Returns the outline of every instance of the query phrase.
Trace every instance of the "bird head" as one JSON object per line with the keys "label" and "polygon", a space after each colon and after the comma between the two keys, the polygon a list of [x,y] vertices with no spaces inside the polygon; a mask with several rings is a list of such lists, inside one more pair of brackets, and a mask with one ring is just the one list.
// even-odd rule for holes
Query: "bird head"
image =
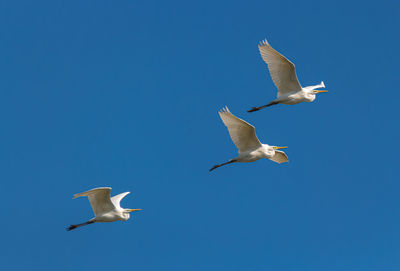
{"label": "bird head", "polygon": [[124,217],[127,221],[130,217],[130,213],[133,212],[137,211],[141,211],[143,209],[124,209]]}
{"label": "bird head", "polygon": [[306,91],[306,93],[305,97],[307,102],[311,102],[315,100],[316,98],[316,94],[320,93],[329,92],[326,90],[317,90],[313,89],[315,90],[310,90]]}
{"label": "bird head", "polygon": [[268,146],[267,151],[267,156],[269,156],[266,158],[270,158],[269,157],[270,156],[275,154],[275,150],[283,149],[285,148],[289,148],[286,146]]}

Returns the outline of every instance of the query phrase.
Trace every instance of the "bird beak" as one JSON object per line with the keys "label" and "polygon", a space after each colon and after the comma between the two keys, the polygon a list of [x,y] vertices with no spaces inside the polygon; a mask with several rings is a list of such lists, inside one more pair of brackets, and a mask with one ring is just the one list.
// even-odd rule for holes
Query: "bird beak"
{"label": "bird beak", "polygon": [[140,211],[143,209],[127,209],[128,212]]}
{"label": "bird beak", "polygon": [[329,92],[327,90],[316,90],[316,93],[322,93]]}
{"label": "bird beak", "polygon": [[284,146],[280,147],[276,146],[272,148],[276,149],[275,150],[279,149],[283,149],[288,148],[288,146]]}

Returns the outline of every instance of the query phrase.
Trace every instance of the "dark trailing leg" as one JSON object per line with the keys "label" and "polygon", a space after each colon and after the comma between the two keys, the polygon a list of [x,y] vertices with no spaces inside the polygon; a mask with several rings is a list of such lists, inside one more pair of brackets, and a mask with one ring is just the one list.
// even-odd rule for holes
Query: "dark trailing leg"
{"label": "dark trailing leg", "polygon": [[89,221],[84,223],[74,225],[70,225],[67,229],[67,231],[70,231],[79,227],[85,226],[96,222],[93,221]]}
{"label": "dark trailing leg", "polygon": [[276,101],[273,101],[268,104],[263,106],[258,107],[254,107],[247,111],[248,112],[254,112],[270,106],[275,105],[280,103]]}
{"label": "dark trailing leg", "polygon": [[209,170],[210,172],[215,169],[222,166],[235,162],[236,161],[232,160],[230,161],[225,163],[219,164],[214,166]]}

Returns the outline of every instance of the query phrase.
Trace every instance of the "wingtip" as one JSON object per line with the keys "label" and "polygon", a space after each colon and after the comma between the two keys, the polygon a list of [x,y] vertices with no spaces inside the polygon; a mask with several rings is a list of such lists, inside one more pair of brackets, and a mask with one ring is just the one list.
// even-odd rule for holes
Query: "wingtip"
{"label": "wingtip", "polygon": [[258,44],[259,47],[270,46],[270,45],[267,40],[266,37],[264,40],[260,41],[259,46]]}
{"label": "wingtip", "polygon": [[230,112],[227,106],[224,107],[218,111],[219,114],[226,113],[230,113]]}
{"label": "wingtip", "polygon": [[289,158],[288,160],[281,162],[284,163],[288,163],[289,162]]}

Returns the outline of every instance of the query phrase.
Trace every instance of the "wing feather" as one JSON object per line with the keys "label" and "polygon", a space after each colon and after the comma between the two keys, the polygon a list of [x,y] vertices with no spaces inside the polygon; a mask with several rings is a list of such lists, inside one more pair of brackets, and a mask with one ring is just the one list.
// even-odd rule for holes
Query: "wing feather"
{"label": "wing feather", "polygon": [[124,197],[130,193],[131,192],[125,192],[120,194],[119,194],[112,197],[111,200],[112,202],[117,208],[120,207],[120,202]]}
{"label": "wing feather", "polygon": [[115,209],[115,207],[113,203],[110,198],[110,194],[111,188],[109,187],[100,187],[91,190],[80,193],[74,195],[74,198],[86,196],[88,197],[90,203],[94,213],[96,217],[97,216],[102,213],[111,211]]}
{"label": "wing feather", "polygon": [[278,96],[284,94],[295,91],[298,91],[302,89],[297,77],[294,64],[270,46],[270,45],[266,39],[260,43],[258,47],[263,60],[267,63],[270,74],[274,83],[278,89]]}
{"label": "wing feather", "polygon": [[289,160],[286,154],[282,151],[275,150],[275,155],[271,158],[269,159],[280,164],[281,163],[288,162]]}
{"label": "wing feather", "polygon": [[228,129],[231,138],[234,143],[238,149],[239,153],[247,151],[253,149],[255,149],[262,146],[261,142],[258,139],[256,135],[254,126],[239,118],[238,118],[231,113],[227,107],[226,107],[219,111],[220,117],[225,125]]}
{"label": "wing feather", "polygon": [[324,82],[322,80],[321,83],[317,85],[309,86],[302,88],[305,90],[309,90],[307,91],[312,90],[319,88],[325,88]]}

